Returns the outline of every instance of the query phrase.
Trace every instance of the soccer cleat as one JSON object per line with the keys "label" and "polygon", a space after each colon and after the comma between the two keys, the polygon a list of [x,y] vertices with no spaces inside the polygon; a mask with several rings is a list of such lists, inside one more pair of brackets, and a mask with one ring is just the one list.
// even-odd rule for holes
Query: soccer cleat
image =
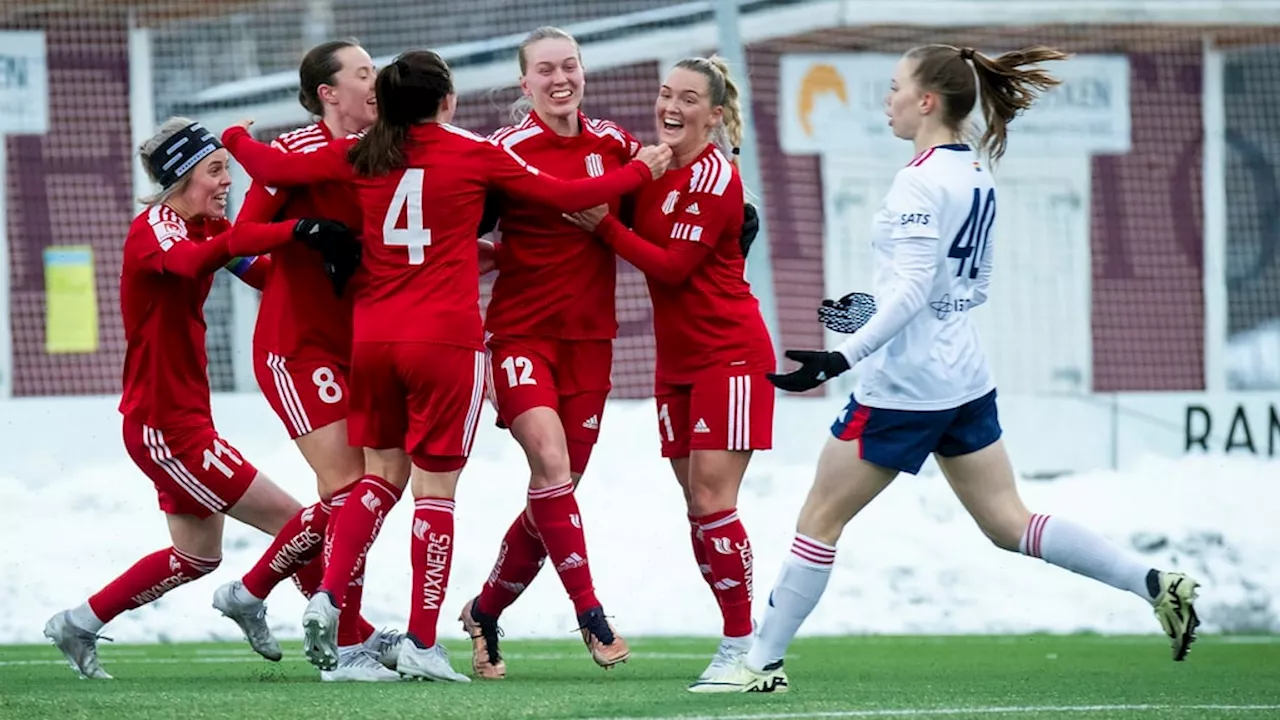
{"label": "soccer cleat", "polygon": [[711,662],[697,680],[702,681],[718,677],[736,665],[744,662],[752,642],[752,635],[740,638],[723,638]]}
{"label": "soccer cleat", "polygon": [[386,667],[379,658],[377,652],[364,643],[339,648],[337,667],[332,670],[321,670],[320,679],[326,682],[392,682],[401,680],[399,673]]}
{"label": "soccer cleat", "polygon": [[788,691],[789,685],[788,679],[783,667],[783,661],[780,660],[765,667],[763,671],[758,673],[747,667],[745,662],[741,661],[723,669],[711,677],[701,677],[687,688],[690,692],[703,694],[716,693],[783,693]]}
{"label": "soccer cleat", "polygon": [[97,654],[96,642],[101,636],[78,627],[72,623],[69,611],[61,611],[48,620],[43,631],[44,636],[50,639],[62,653],[72,669],[76,671],[81,679],[114,679],[101,667]]}
{"label": "soccer cleat", "polygon": [[437,644],[429,648],[422,648],[409,636],[406,641],[401,643],[397,666],[399,674],[405,677],[434,681],[467,683],[472,682],[470,678],[455,671],[450,663],[447,651],[443,645]]}
{"label": "soccer cleat", "polygon": [[1197,596],[1198,582],[1185,574],[1174,572],[1159,572],[1160,591],[1153,603],[1155,614],[1166,634],[1171,638],[1172,656],[1174,661],[1184,661],[1196,636],[1195,631],[1200,623],[1194,605]]}
{"label": "soccer cleat", "polygon": [[501,679],[505,677],[506,671],[498,646],[501,630],[497,623],[497,618],[480,612],[477,608],[478,597],[466,602],[460,614],[459,619],[472,642],[472,668],[476,677],[483,679]]}
{"label": "soccer cleat", "polygon": [[303,614],[304,644],[304,652],[311,664],[321,670],[332,671],[338,666],[339,652],[336,640],[339,611],[328,592],[318,591],[311,598]]}
{"label": "soccer cleat", "polygon": [[385,628],[377,631],[364,641],[363,645],[373,652],[375,658],[385,667],[391,670],[395,670],[397,665],[400,645],[406,636],[400,631]]}
{"label": "soccer cleat", "polygon": [[616,634],[616,630],[607,620],[601,607],[597,607],[578,615],[582,637],[594,660],[600,667],[611,669],[614,665],[627,662],[629,656],[629,648],[625,640]]}
{"label": "soccer cleat", "polygon": [[282,659],[282,652],[266,621],[266,607],[264,602],[253,598],[243,587],[242,581],[236,580],[219,587],[214,593],[212,606],[239,626],[254,651],[266,659],[274,662]]}

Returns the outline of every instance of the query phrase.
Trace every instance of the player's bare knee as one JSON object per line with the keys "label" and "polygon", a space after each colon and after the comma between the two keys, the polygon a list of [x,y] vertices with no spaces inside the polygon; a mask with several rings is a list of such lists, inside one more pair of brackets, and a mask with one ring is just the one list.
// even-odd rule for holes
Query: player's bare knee
{"label": "player's bare knee", "polygon": [[690,478],[687,494],[689,512],[695,516],[702,516],[734,508],[737,503],[737,483],[723,477],[701,477],[695,476]]}
{"label": "player's bare knee", "polygon": [[569,481],[571,469],[565,435],[558,416],[550,408],[536,407],[516,417],[512,424],[513,434],[524,450],[530,466],[531,475],[530,486],[534,488],[551,487]]}
{"label": "player's bare knee", "polygon": [[1016,513],[1004,513],[1000,515],[975,519],[981,531],[996,547],[1008,551],[1015,552],[1019,551],[1022,534],[1026,526],[1026,522],[1019,522]]}

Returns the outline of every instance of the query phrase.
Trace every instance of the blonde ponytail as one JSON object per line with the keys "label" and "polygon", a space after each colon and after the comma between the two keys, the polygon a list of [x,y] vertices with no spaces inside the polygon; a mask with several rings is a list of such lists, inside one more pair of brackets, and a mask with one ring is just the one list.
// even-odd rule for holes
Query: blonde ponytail
{"label": "blonde ponytail", "polygon": [[713,133],[713,142],[736,164],[743,139],[744,121],[740,100],[739,90],[731,76],[727,60],[719,55],[706,58],[697,57],[684,59],[677,63],[676,67],[698,72],[706,77],[710,91],[710,103],[713,108],[718,106],[722,108],[722,121]]}

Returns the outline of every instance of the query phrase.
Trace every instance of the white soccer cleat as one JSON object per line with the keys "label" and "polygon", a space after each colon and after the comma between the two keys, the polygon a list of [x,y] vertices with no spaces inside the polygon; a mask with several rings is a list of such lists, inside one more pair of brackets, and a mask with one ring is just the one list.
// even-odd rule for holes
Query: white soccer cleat
{"label": "white soccer cleat", "polygon": [[447,650],[438,643],[430,648],[422,649],[411,639],[406,639],[400,646],[397,668],[399,674],[407,677],[434,681],[467,683],[472,682],[470,678],[454,670],[449,661]]}
{"label": "white soccer cleat", "polygon": [[379,659],[377,652],[364,643],[339,648],[337,667],[332,670],[321,670],[320,679],[325,682],[394,682],[402,680],[399,673],[386,667]]}
{"label": "white soccer cleat", "polygon": [[738,664],[743,663],[752,643],[752,635],[741,638],[723,638],[710,664],[698,678],[697,682],[720,676]]}
{"label": "white soccer cleat", "polygon": [[69,611],[61,611],[48,620],[43,631],[44,636],[50,639],[62,653],[72,669],[78,673],[81,679],[114,679],[101,666],[98,659],[96,642],[99,636],[72,624]]}
{"label": "white soccer cleat", "polygon": [[713,676],[700,678],[688,687],[689,691],[695,693],[784,693],[788,691],[789,685],[788,679],[783,667],[783,661],[776,661],[758,673],[748,668],[743,661],[719,671]]}
{"label": "white soccer cleat", "polygon": [[1195,630],[1200,623],[1194,605],[1199,584],[1196,580],[1182,573],[1172,572],[1159,572],[1160,592],[1153,602],[1154,612],[1166,634],[1171,638],[1172,657],[1174,661],[1181,661],[1185,659],[1192,643],[1196,638]]}
{"label": "white soccer cleat", "polygon": [[327,592],[319,591],[312,596],[304,612],[302,620],[304,632],[304,652],[310,663],[322,671],[332,671],[337,667],[339,659],[339,651],[336,640],[338,622],[340,613]]}
{"label": "white soccer cleat", "polygon": [[266,606],[264,602],[253,597],[243,586],[242,580],[235,580],[219,587],[215,592],[213,598],[212,606],[238,625],[254,651],[266,659],[274,662],[282,660],[282,652],[266,621]]}
{"label": "white soccer cleat", "polygon": [[363,645],[373,652],[375,658],[385,667],[391,670],[396,670],[397,666],[400,647],[405,638],[405,633],[396,630],[385,628],[377,631],[364,641]]}

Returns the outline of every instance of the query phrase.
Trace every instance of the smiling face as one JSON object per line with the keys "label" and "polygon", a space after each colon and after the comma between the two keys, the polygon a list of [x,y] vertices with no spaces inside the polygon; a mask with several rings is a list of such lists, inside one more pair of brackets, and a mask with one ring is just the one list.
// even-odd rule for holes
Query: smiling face
{"label": "smiling face", "polygon": [[669,74],[661,88],[655,107],[659,143],[666,143],[678,157],[687,154],[694,148],[705,145],[713,129],[721,123],[723,108],[711,106],[709,82],[706,76],[698,71],[682,68],[674,68]]}
{"label": "smiling face", "polygon": [[230,156],[227,149],[223,148],[215,151],[201,161],[186,178],[186,186],[179,194],[180,203],[195,215],[211,218],[221,218],[226,217],[227,199],[231,181],[228,165]]}
{"label": "smiling face", "polygon": [[372,59],[364,49],[358,46],[348,46],[334,52],[334,58],[341,66],[333,75],[332,82],[319,85],[316,93],[324,105],[326,117],[335,115],[348,121],[340,124],[345,126],[365,128],[373,124],[377,116],[375,89],[376,73]]}
{"label": "smiling face", "polygon": [[585,83],[585,76],[577,43],[570,39],[559,37],[548,37],[528,44],[521,51],[524,70],[520,83],[523,93],[530,99],[537,114],[544,119],[566,117],[576,114],[581,104]]}

